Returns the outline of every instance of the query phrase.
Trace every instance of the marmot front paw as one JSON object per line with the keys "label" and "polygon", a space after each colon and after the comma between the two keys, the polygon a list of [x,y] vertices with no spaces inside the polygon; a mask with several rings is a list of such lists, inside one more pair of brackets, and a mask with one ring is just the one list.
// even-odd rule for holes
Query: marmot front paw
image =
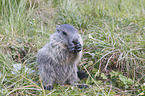
{"label": "marmot front paw", "polygon": [[75,51],[79,52],[80,51],[82,50],[82,46],[81,46],[80,42],[77,42],[75,45]]}
{"label": "marmot front paw", "polygon": [[68,49],[70,52],[74,52],[75,50],[75,46],[72,42],[72,44],[68,45]]}
{"label": "marmot front paw", "polygon": [[82,46],[81,46],[80,42],[75,42],[77,43],[73,43],[68,46],[68,50],[71,52],[80,52],[82,50]]}

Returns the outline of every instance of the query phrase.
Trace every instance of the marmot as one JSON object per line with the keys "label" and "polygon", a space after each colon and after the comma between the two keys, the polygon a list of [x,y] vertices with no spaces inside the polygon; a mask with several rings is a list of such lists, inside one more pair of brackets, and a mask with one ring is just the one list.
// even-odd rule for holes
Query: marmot
{"label": "marmot", "polygon": [[82,54],[82,47],[83,41],[82,43],[82,38],[78,32],[77,29],[72,26],[68,24],[63,24],[57,26],[55,33],[50,36],[50,41],[42,48],[38,51],[37,59],[38,71],[43,82],[44,87],[46,90],[50,90],[53,89],[53,85],[56,83],[63,85],[64,84],[71,84],[71,85],[75,84],[79,80],[77,72],[78,71],[77,67],[77,63],[81,60]]}

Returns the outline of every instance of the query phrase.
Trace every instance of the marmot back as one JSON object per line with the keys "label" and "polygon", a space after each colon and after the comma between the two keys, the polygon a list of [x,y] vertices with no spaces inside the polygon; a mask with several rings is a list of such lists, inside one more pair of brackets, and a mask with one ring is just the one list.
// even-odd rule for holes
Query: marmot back
{"label": "marmot back", "polygon": [[70,25],[66,24],[61,24],[63,25],[57,26],[55,33],[51,35],[50,40],[43,48],[39,50],[37,58],[38,70],[43,82],[44,88],[50,90],[52,89],[54,84],[56,83],[61,84],[73,84],[79,80],[77,73],[77,64],[80,60],[82,55],[82,39],[77,30],[77,29]]}

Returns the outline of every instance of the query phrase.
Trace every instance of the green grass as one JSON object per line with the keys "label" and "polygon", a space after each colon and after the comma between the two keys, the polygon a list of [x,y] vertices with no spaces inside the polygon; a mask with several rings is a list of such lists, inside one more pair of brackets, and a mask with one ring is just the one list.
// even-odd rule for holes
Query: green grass
{"label": "green grass", "polygon": [[[144,8],[145,2],[144,0],[88,0],[44,0],[0,0],[0,95],[4,96],[31,95],[46,95],[63,96],[84,95],[88,96],[93,95],[103,96],[124,95],[145,95],[145,6]],[[60,24],[70,24],[77,28],[82,36],[84,41],[83,50],[83,57],[81,63],[78,65],[79,69],[84,70],[89,74],[89,78],[80,82],[88,84],[91,87],[87,89],[79,89],[73,86],[65,86],[55,85],[54,90],[48,91],[43,89],[42,82],[37,74],[36,66],[36,55],[38,50],[45,44],[49,41],[49,37],[55,30],[56,25]]]}

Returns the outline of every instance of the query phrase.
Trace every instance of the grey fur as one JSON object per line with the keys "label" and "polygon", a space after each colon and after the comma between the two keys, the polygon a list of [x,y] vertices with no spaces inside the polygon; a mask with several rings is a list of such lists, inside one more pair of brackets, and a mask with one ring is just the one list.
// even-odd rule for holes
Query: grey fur
{"label": "grey fur", "polygon": [[[78,52],[70,52],[67,47],[71,45],[73,41],[77,41],[78,42],[82,45],[82,39],[80,35],[77,30],[72,26],[67,24],[63,24],[59,26],[57,26],[55,33],[51,35],[50,40],[44,47],[40,49],[37,56],[37,60],[38,70],[42,80],[44,86],[53,85],[56,83],[61,84],[75,84],[75,82],[79,81],[79,79],[77,73],[77,64],[80,60],[82,56],[82,50]],[[73,46],[75,46],[74,44]]]}

